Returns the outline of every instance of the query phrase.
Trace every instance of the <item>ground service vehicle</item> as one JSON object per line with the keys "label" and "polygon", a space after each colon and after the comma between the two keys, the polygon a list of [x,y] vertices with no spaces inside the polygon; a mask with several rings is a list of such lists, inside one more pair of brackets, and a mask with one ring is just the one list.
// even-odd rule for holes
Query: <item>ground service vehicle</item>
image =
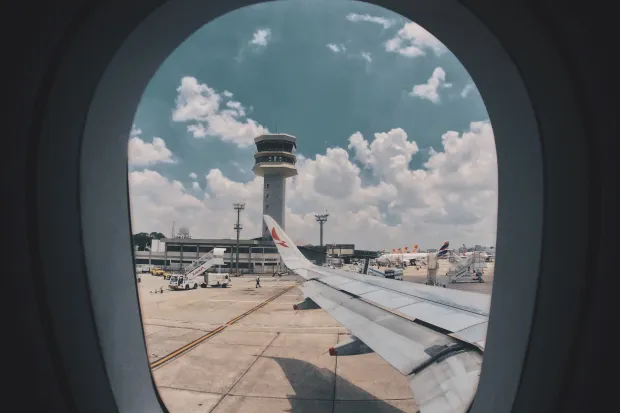
{"label": "ground service vehicle", "polygon": [[[212,251],[205,254],[190,264],[185,270],[183,274],[177,274],[169,276],[170,281],[168,288],[172,290],[189,289],[197,289],[199,281],[198,276],[205,274],[208,269],[214,266],[219,266],[224,265],[223,256],[225,249],[223,248],[214,248]],[[207,275],[205,275],[205,285],[207,281]],[[226,283],[228,286],[229,282]]]}
{"label": "ground service vehicle", "polygon": [[218,273],[204,272],[204,282],[200,285],[204,288],[209,287],[207,286],[214,287],[222,287],[226,288],[231,285],[231,281],[230,274],[226,273]]}

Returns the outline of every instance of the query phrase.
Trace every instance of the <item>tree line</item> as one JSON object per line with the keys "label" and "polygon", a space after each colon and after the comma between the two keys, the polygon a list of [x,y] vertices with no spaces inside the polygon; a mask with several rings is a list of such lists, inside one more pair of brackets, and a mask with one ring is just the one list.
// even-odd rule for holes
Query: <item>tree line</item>
{"label": "tree line", "polygon": [[138,251],[147,251],[152,239],[157,239],[157,240],[161,239],[166,238],[165,235],[159,232],[152,232],[150,233],[143,232],[132,235],[134,246],[137,246]]}

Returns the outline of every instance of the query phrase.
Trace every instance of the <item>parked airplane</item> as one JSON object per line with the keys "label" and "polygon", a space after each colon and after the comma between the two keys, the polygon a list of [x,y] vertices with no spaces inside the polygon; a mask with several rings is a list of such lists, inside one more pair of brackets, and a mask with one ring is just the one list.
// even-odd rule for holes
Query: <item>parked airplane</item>
{"label": "parked airplane", "polygon": [[495,249],[491,247],[484,250],[476,251],[467,251],[467,247],[463,243],[463,249],[466,251],[461,253],[455,252],[457,254],[462,258],[467,258],[471,256],[476,253],[478,253],[480,257],[481,258],[485,261],[488,262],[492,261],[495,256]]}
{"label": "parked airplane", "polygon": [[[380,264],[387,265],[396,262],[401,262],[407,265],[417,266],[426,263],[429,253],[422,253],[413,252],[409,253],[400,253],[384,254],[380,256],[377,260]],[[437,253],[437,258],[444,256],[448,253],[449,241],[445,241],[442,245]],[[417,244],[413,247],[417,250]]]}
{"label": "parked airplane", "polygon": [[[484,259],[485,261],[489,261],[491,256],[491,254],[487,251],[467,251],[467,248],[465,244],[463,244],[463,248],[465,249],[465,252],[459,254],[461,257],[466,258],[477,252],[479,253],[480,257]],[[491,250],[494,251],[494,249]]]}
{"label": "parked airplane", "polygon": [[[317,266],[306,259],[271,216],[264,215],[264,219],[284,263],[290,269],[307,280],[300,287],[306,297],[304,301],[295,305],[293,309],[300,310],[321,307],[348,329],[354,337],[351,341],[329,348],[330,355],[354,355],[374,351],[409,379],[409,383],[420,412],[467,412],[476,392],[485,344],[490,302],[490,296],[481,294],[403,282]],[[447,254],[447,241],[437,254]]]}

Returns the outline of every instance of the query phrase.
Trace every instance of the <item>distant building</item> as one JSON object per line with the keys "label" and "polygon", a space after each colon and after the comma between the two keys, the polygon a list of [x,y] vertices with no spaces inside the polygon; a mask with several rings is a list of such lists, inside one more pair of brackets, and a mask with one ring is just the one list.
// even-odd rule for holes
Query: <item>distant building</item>
{"label": "distant building", "polygon": [[[185,267],[202,255],[213,250],[213,248],[225,248],[224,259],[226,268],[235,268],[236,244],[236,239],[195,239],[167,238],[156,242],[152,251],[144,251],[136,252],[135,258],[136,264],[146,264],[163,267],[172,270],[179,270]],[[272,243],[266,243],[259,239],[255,240],[239,240],[239,269],[245,272],[260,273],[271,273],[281,270],[280,256]]]}
{"label": "distant building", "polygon": [[[225,268],[236,269],[236,239],[191,239],[167,238],[160,240],[152,240],[151,251],[135,251],[135,264],[146,264],[163,267],[173,271],[179,271],[204,254],[210,252],[214,247],[225,248],[224,256]],[[239,241],[239,270],[245,273],[271,273],[285,269],[276,247],[271,241],[265,241],[258,238],[256,239]],[[327,256],[340,257],[346,264],[353,259],[376,258],[380,254],[376,251],[355,250],[355,244],[331,244],[323,247],[310,245],[298,247],[301,253],[309,260],[318,265],[324,264]]]}
{"label": "distant building", "polygon": [[335,257],[349,257],[354,255],[355,248],[355,244],[327,244],[326,247],[327,251],[326,251],[328,255]]}

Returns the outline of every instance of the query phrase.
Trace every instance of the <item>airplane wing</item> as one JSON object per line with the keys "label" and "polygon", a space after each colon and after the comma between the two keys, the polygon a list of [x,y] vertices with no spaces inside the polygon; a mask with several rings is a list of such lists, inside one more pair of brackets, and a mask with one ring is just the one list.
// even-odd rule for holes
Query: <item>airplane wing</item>
{"label": "airplane wing", "polygon": [[399,281],[316,266],[306,259],[287,235],[270,216],[265,215],[264,219],[284,263],[290,269],[307,280],[300,287],[307,299],[295,306],[297,309],[312,308],[314,303],[324,309],[352,333],[354,340],[330,349],[330,354],[352,355],[363,353],[363,344],[378,354],[409,379],[410,386],[421,413],[461,413],[468,410],[473,400],[477,387],[485,344],[490,299],[487,295]]}

